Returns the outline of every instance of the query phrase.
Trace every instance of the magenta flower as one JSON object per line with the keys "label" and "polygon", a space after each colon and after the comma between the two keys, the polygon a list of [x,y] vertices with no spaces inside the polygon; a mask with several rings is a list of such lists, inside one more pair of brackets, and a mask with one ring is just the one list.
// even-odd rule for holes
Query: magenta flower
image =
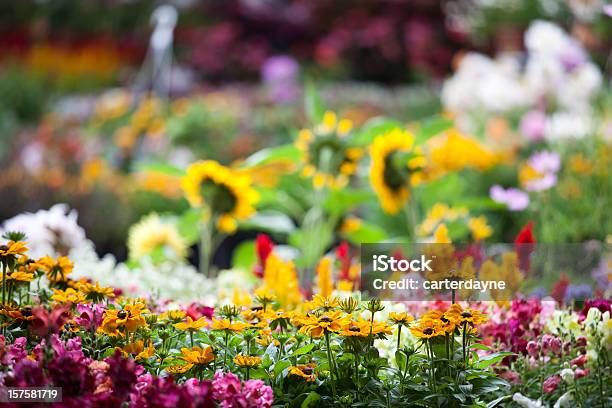
{"label": "magenta flower", "polygon": [[510,211],[521,211],[527,208],[529,204],[529,195],[521,190],[520,189],[512,188],[505,189],[499,185],[493,185],[490,190],[490,196],[494,201],[498,203],[505,204]]}
{"label": "magenta flower", "polygon": [[87,304],[79,303],[76,308],[78,315],[74,320],[81,326],[87,330],[96,330],[99,325],[101,324],[103,315],[106,308],[104,305],[100,304],[86,303]]}
{"label": "magenta flower", "polygon": [[265,385],[265,383],[261,380],[249,380],[244,384],[244,388],[243,392],[247,400],[249,407],[253,407],[270,408],[273,402],[273,392],[271,387]]}

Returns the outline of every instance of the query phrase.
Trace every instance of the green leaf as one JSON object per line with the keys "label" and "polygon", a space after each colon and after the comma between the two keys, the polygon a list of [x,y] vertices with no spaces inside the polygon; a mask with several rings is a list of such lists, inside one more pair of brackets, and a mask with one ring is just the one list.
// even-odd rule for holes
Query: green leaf
{"label": "green leaf", "polygon": [[189,209],[179,217],[177,224],[177,228],[180,235],[184,238],[188,245],[198,242],[200,233],[200,223],[201,215],[199,211],[195,209]]}
{"label": "green leaf", "polygon": [[274,367],[274,372],[275,376],[279,376],[284,370],[291,366],[291,362],[286,360],[282,360],[282,361],[277,362]]}
{"label": "green leaf", "polygon": [[274,233],[279,233],[288,234],[295,230],[295,226],[292,220],[286,215],[280,212],[271,210],[263,211],[257,213],[248,219],[240,223],[241,229],[252,229]]}
{"label": "green leaf", "polygon": [[360,204],[368,201],[374,199],[374,194],[370,191],[353,189],[349,188],[345,188],[343,189],[331,190],[328,195],[323,204],[324,208],[331,213],[339,216],[348,212],[354,207]]}
{"label": "green leaf", "polygon": [[250,167],[264,164],[281,159],[284,160],[288,160],[294,162],[298,162],[301,156],[301,152],[292,144],[288,144],[275,147],[265,148],[258,151],[247,158],[243,163],[243,167]]}
{"label": "green leaf", "polygon": [[307,81],[305,88],[305,98],[304,102],[305,106],[305,111],[306,115],[310,122],[314,125],[321,123],[325,112],[325,108],[323,104],[322,100],[314,84],[310,81]]}
{"label": "green leaf", "polygon": [[455,123],[451,120],[443,117],[438,116],[434,116],[421,122],[421,126],[415,134],[416,144],[421,144],[425,142],[432,137],[437,135],[452,127]]}
{"label": "green leaf", "polygon": [[493,354],[481,357],[479,361],[475,365],[476,368],[483,369],[501,361],[506,357],[510,356],[514,356],[515,354],[511,352],[498,352]]}
{"label": "green leaf", "polygon": [[512,398],[512,395],[506,395],[504,396],[499,398],[488,403],[486,407],[487,408],[493,408],[502,402],[509,400]]}
{"label": "green leaf", "polygon": [[372,223],[362,220],[360,226],[356,230],[348,232],[341,234],[353,244],[372,243],[384,241],[388,238],[386,231],[381,227],[376,224]]}
{"label": "green leaf", "polygon": [[319,394],[313,391],[308,394],[308,395],[305,400],[304,400],[300,406],[300,408],[315,408],[320,406],[321,402],[321,398]]}
{"label": "green leaf", "polygon": [[309,353],[314,347],[315,346],[314,343],[311,343],[301,347],[293,352],[292,355],[293,356],[300,356]]}
{"label": "green leaf", "polygon": [[366,146],[372,143],[375,138],[395,128],[404,128],[404,124],[398,120],[385,117],[376,117],[367,121],[355,135],[352,142],[360,146]]}
{"label": "green leaf", "polygon": [[232,267],[247,270],[251,270],[255,264],[257,260],[256,258],[255,243],[254,241],[246,241],[239,244],[234,251],[232,257]]}
{"label": "green leaf", "polygon": [[483,350],[488,351],[492,349],[490,347],[483,344],[477,343],[470,345],[470,348],[475,349]]}
{"label": "green leaf", "polygon": [[185,170],[179,168],[166,163],[156,162],[151,163],[146,163],[140,164],[136,167],[137,172],[144,172],[146,171],[157,172],[173,176],[185,176]]}

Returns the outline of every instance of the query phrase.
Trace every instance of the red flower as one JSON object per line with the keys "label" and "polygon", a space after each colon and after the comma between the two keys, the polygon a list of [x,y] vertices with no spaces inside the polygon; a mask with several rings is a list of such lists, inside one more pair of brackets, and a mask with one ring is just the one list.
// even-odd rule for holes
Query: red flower
{"label": "red flower", "polygon": [[560,279],[553,287],[551,291],[551,296],[560,304],[562,304],[565,297],[566,290],[570,283],[569,279],[564,273]]}
{"label": "red flower", "polygon": [[340,264],[340,280],[350,280],[350,269],[351,263],[349,251],[349,245],[346,241],[342,241],[336,249],[336,256]]}
{"label": "red flower", "polygon": [[254,270],[255,275],[262,278],[264,272],[266,260],[273,250],[275,245],[268,235],[264,234],[258,234],[255,242],[256,252],[258,259],[258,264],[255,265]]}
{"label": "red flower", "polygon": [[530,257],[535,248],[536,240],[533,234],[533,229],[534,225],[533,221],[529,221],[521,230],[517,236],[515,240],[515,249],[517,256],[519,260],[519,265],[522,270],[526,272],[530,269]]}
{"label": "red flower", "polygon": [[58,333],[64,324],[70,317],[70,306],[65,305],[54,308],[50,311],[43,307],[42,306],[32,309],[32,314],[34,317],[30,325],[30,329],[36,334],[42,337],[45,337],[51,334]]}

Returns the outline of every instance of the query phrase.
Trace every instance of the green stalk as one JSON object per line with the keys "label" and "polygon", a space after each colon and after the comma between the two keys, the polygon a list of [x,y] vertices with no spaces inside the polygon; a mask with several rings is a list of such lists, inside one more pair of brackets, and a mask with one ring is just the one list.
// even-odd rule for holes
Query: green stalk
{"label": "green stalk", "polygon": [[200,241],[200,266],[199,264],[200,273],[209,278],[214,278],[210,265],[213,248],[212,247],[212,230],[211,226],[212,220],[212,216],[209,212],[206,216],[208,219],[205,221],[201,222]]}
{"label": "green stalk", "polygon": [[398,327],[397,344],[397,349],[399,352],[400,348],[400,342],[402,326],[401,323]]}
{"label": "green stalk", "polygon": [[2,263],[2,305],[5,305],[6,303],[6,265],[3,261]]}
{"label": "green stalk", "polygon": [[333,398],[336,399],[336,395],[335,378],[334,379],[335,374],[334,365],[332,359],[331,349],[330,345],[329,334],[327,330],[325,330],[325,337],[327,353],[328,358],[328,362],[330,370],[331,381],[332,391]]}

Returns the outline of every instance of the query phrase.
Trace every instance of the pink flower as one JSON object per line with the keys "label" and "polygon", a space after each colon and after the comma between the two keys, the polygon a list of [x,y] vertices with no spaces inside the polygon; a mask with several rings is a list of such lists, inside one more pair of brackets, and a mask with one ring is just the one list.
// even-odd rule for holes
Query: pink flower
{"label": "pink flower", "polygon": [[551,393],[556,390],[561,381],[561,377],[559,375],[556,375],[549,377],[544,381],[543,386],[544,393]]}
{"label": "pink flower", "polygon": [[246,399],[241,394],[241,381],[236,375],[229,373],[218,372],[214,374],[213,385],[213,397],[220,403],[222,407],[246,407]]}
{"label": "pink flower", "polygon": [[537,357],[539,353],[539,348],[538,344],[534,341],[529,341],[527,344],[527,351],[531,357]]}
{"label": "pink flower", "polygon": [[528,194],[523,191],[519,189],[513,188],[504,189],[501,185],[493,185],[490,190],[490,196],[494,201],[498,203],[505,204],[510,211],[521,211],[527,208],[529,204],[529,198]]}
{"label": "pink flower", "polygon": [[95,330],[101,323],[105,308],[106,309],[104,305],[98,304],[85,304],[79,303],[77,306],[77,312],[79,315],[74,320],[81,326],[87,330]]}
{"label": "pink flower", "polygon": [[587,369],[577,368],[574,372],[574,378],[577,379],[584,377],[589,375],[589,369]]}
{"label": "pink flower", "polygon": [[273,400],[273,392],[271,386],[266,386],[264,382],[260,380],[249,380],[244,384],[244,388],[243,392],[247,400],[249,407],[253,407],[270,408],[272,404]]}
{"label": "pink flower", "polygon": [[538,110],[534,110],[526,113],[522,118],[520,124],[520,132],[531,141],[535,142],[539,141],[543,139],[547,119],[546,114]]}

